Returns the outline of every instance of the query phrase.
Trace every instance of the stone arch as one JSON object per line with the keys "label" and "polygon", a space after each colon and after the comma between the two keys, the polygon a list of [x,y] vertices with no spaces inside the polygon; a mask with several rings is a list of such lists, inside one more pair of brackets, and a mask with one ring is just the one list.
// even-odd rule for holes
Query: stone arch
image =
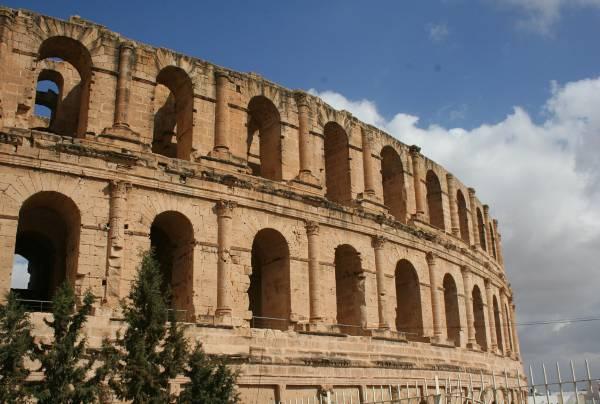
{"label": "stone arch", "polygon": [[189,160],[192,151],[193,133],[193,84],[188,74],[181,68],[174,66],[166,66],[157,74],[154,101],[154,125],[152,147],[153,152],[168,157]]}
{"label": "stone arch", "polygon": [[395,278],[396,300],[397,304],[396,311],[396,329],[400,332],[404,332],[409,340],[414,340],[423,336],[423,325],[421,301],[420,284],[417,272],[412,263],[405,259],[402,259],[397,262],[395,270]]}
{"label": "stone arch", "polygon": [[507,332],[507,342],[509,349],[510,347],[511,352],[515,352],[513,338],[512,333],[511,331],[513,326],[507,305],[504,305],[504,316]]}
{"label": "stone arch", "polygon": [[448,342],[456,346],[460,346],[461,327],[459,310],[458,293],[456,283],[452,275],[446,274],[443,279],[444,299],[444,303],[446,319],[446,325]]}
{"label": "stone arch", "polygon": [[72,65],[78,71],[80,78],[78,97],[77,103],[79,106],[76,119],[75,132],[71,133],[64,133],[67,135],[80,137],[84,135],[87,129],[88,116],[90,96],[90,87],[92,79],[92,59],[89,51],[80,41],[64,36],[53,36],[44,40],[40,45],[38,52],[38,61],[51,58],[59,58]]}
{"label": "stone arch", "polygon": [[475,336],[476,342],[482,350],[487,350],[487,338],[486,331],[485,314],[485,310],[481,292],[478,286],[474,285],[472,292],[472,299],[474,320]]}
{"label": "stone arch", "polygon": [[190,220],[180,212],[169,210],[158,214],[154,219],[150,228],[150,242],[153,253],[159,264],[163,278],[162,288],[165,293],[169,292],[170,306],[175,312],[175,318],[181,321],[189,321],[194,317],[193,300],[193,252],[195,243],[193,226]]}
{"label": "stone arch", "polygon": [[497,259],[496,243],[496,239],[492,223],[489,223],[490,245],[491,243],[490,250],[494,259]]}
{"label": "stone arch", "polygon": [[[47,130],[51,132],[56,132],[55,125],[56,117],[58,109],[62,96],[64,85],[64,79],[61,73],[55,70],[47,69],[43,69],[39,74],[36,81],[35,109],[34,113],[37,117],[38,113],[37,108],[40,106],[45,107],[49,112],[49,116],[44,118],[46,124],[39,127],[33,127],[36,129]],[[72,119],[77,118],[74,115]]]}
{"label": "stone arch", "polygon": [[16,291],[21,298],[35,300],[50,300],[54,292],[59,285],[67,280],[74,287],[76,277],[79,255],[79,244],[81,224],[81,214],[79,208],[72,199],[59,192],[49,191],[42,191],[34,194],[25,200],[19,211],[19,215],[14,253],[27,260],[27,270],[29,277],[27,289],[21,289]]}
{"label": "stone arch", "polygon": [[258,176],[277,181],[282,180],[282,147],[281,142],[282,134],[280,113],[272,101],[264,96],[255,96],[250,101],[248,105],[247,132],[247,160],[253,174]]}
{"label": "stone arch", "polygon": [[457,192],[456,197],[458,214],[459,222],[459,230],[461,239],[467,243],[470,243],[469,225],[467,208],[466,201],[463,194],[460,188]]}
{"label": "stone arch", "polygon": [[384,146],[380,154],[382,161],[381,165],[382,187],[383,189],[384,203],[389,209],[390,212],[399,222],[406,223],[407,208],[406,207],[406,191],[404,181],[404,172],[401,158],[394,148],[390,146]]}
{"label": "stone arch", "polygon": [[358,335],[362,334],[362,314],[365,304],[364,276],[363,275],[360,254],[351,246],[346,243],[335,248],[335,280],[336,292],[337,324],[342,332],[352,335]]}
{"label": "stone arch", "polygon": [[501,315],[497,298],[494,294],[493,299],[493,307],[494,319],[496,338],[498,348],[502,353],[504,349],[504,342],[502,330]]}
{"label": "stone arch", "polygon": [[477,223],[479,242],[480,245],[484,251],[487,251],[486,235],[485,232],[486,231],[482,213],[480,209],[476,208]]}
{"label": "stone arch", "polygon": [[250,277],[250,285],[248,290],[249,300],[249,309],[252,313],[252,319],[251,328],[264,328],[286,330],[289,324],[291,304],[290,281],[290,256],[288,243],[280,232],[271,228],[266,228],[257,232],[253,240],[251,256],[252,273]]}
{"label": "stone arch", "polygon": [[445,229],[443,206],[443,195],[440,182],[437,175],[431,170],[429,170],[426,175],[427,204],[429,217],[429,221],[431,225],[441,229]]}
{"label": "stone arch", "polygon": [[352,197],[351,192],[351,188],[349,144],[348,135],[342,126],[335,122],[330,121],[324,127],[324,144],[326,184],[326,197],[332,201],[343,204],[350,204]]}

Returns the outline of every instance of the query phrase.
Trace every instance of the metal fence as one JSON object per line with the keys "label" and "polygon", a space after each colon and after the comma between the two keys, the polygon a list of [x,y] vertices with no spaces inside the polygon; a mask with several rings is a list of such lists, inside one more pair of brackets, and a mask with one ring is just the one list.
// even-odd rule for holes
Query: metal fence
{"label": "metal fence", "polygon": [[394,384],[361,386],[334,386],[331,390],[322,391],[318,394],[276,401],[271,400],[268,404],[600,404],[598,393],[599,379],[592,378],[589,368],[589,363],[585,360],[585,377],[577,379],[575,375],[575,369],[571,361],[571,377],[567,382],[561,378],[560,367],[556,363],[556,381],[549,382],[545,364],[541,368],[545,383],[535,384],[533,371],[530,367],[529,383],[524,383],[521,374],[509,376],[508,373],[485,375],[481,373],[475,376],[471,373],[460,373],[453,379],[436,376],[432,379],[415,379]]}

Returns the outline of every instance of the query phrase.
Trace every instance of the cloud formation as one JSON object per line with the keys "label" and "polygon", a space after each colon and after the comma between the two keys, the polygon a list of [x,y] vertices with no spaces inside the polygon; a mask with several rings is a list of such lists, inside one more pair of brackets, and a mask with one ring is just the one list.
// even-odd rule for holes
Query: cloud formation
{"label": "cloud formation", "polygon": [[[310,90],[335,108],[348,110],[360,119],[383,129],[405,143],[421,145],[424,154],[446,167],[466,184],[476,189],[480,200],[490,204],[492,216],[498,218],[502,235],[507,272],[516,294],[518,323],[549,319],[568,319],[594,315],[600,317],[600,297],[598,293],[600,274],[600,156],[600,115],[596,112],[600,101],[600,77],[563,84],[551,83],[552,94],[543,107],[544,122],[536,123],[525,109],[516,106],[501,122],[485,124],[471,130],[456,128],[449,129],[435,125],[424,128],[418,127],[419,117],[399,112],[388,120],[380,114],[375,103],[368,100],[350,100],[335,92]],[[524,357],[529,362],[589,358],[600,366],[600,353],[597,343],[600,326],[599,321],[555,326],[523,326],[519,329]]]}
{"label": "cloud formation", "polygon": [[449,30],[447,24],[444,23],[436,24],[431,23],[426,26],[428,32],[429,38],[434,42],[443,42],[447,38],[449,34]]}

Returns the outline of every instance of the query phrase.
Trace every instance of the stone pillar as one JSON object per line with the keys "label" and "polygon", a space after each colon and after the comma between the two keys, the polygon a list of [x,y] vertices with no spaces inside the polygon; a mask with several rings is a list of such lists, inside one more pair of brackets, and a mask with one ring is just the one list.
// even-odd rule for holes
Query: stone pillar
{"label": "stone pillar", "polygon": [[362,152],[363,158],[364,180],[364,195],[371,198],[375,198],[375,189],[374,185],[375,181],[372,155],[371,142],[370,134],[366,128],[361,127]]}
{"label": "stone pillar", "polygon": [[216,157],[228,159],[230,154],[229,121],[229,108],[228,103],[229,99],[228,92],[228,86],[230,82],[229,76],[227,73],[220,71],[215,72],[216,90],[215,121],[214,147],[212,152]]}
{"label": "stone pillar", "polygon": [[475,246],[483,247],[480,242],[479,233],[479,228],[477,216],[477,209],[475,197],[475,188],[468,188],[469,200],[470,209],[471,213],[472,231],[472,239]]}
{"label": "stone pillar", "polygon": [[488,311],[489,334],[490,334],[491,347],[490,352],[497,352],[497,347],[496,328],[494,312],[493,307],[493,296],[492,285],[490,281],[486,279],[485,282],[486,296]]}
{"label": "stone pillar", "polygon": [[377,288],[378,304],[379,326],[380,329],[389,329],[389,322],[387,318],[387,309],[386,305],[387,299],[387,295],[385,285],[384,251],[384,248],[386,240],[383,236],[375,236],[372,241],[372,244],[374,249],[376,272]]}
{"label": "stone pillar", "polygon": [[500,308],[501,316],[504,319],[503,324],[504,346],[504,352],[506,356],[512,356],[511,346],[510,341],[512,340],[512,336],[510,334],[510,319],[506,316],[508,316],[507,310],[508,306],[506,295],[506,291],[503,287],[500,291],[500,303],[502,307]]}
{"label": "stone pillar", "polygon": [[520,358],[520,346],[517,333],[516,320],[516,310],[514,302],[511,300],[509,303],[510,314],[511,318],[510,325],[510,332],[512,332],[514,353],[516,358]]}
{"label": "stone pillar", "polygon": [[130,185],[122,181],[112,181],[110,185],[110,197],[109,220],[107,268],[106,275],[105,302],[109,307],[118,308],[121,297],[121,282],[123,263],[123,254],[125,242],[124,227],[127,210],[127,193]]}
{"label": "stone pillar", "polygon": [[218,251],[217,274],[217,306],[215,314],[218,317],[230,318],[231,314],[230,289],[231,282],[230,278],[231,264],[231,239],[233,211],[237,205],[235,202],[222,200],[216,203],[216,209],[218,225]]}
{"label": "stone pillar", "polygon": [[490,256],[493,256],[493,248],[491,238],[492,238],[489,229],[489,207],[486,203],[486,205],[483,205],[483,210],[484,232],[486,240],[487,251]]}
{"label": "stone pillar", "polygon": [[422,187],[422,177],[420,148],[414,145],[409,148],[412,162],[413,173],[414,189],[415,194],[416,208],[415,217],[422,220],[425,212],[425,202]]}
{"label": "stone pillar", "polygon": [[441,312],[442,308],[441,305],[440,292],[437,279],[436,268],[436,257],[431,253],[427,253],[427,261],[429,270],[430,286],[431,302],[433,317],[433,335],[432,342],[437,343],[442,343],[442,327]]}
{"label": "stone pillar", "polygon": [[475,336],[474,315],[473,311],[472,292],[471,273],[467,266],[462,266],[461,270],[463,281],[465,300],[466,309],[467,325],[467,334],[468,338],[467,347],[471,349],[478,349]]}
{"label": "stone pillar", "polygon": [[455,179],[452,174],[448,173],[447,176],[449,206],[450,208],[451,230],[452,234],[456,236],[456,237],[460,237],[460,230],[459,223],[458,210],[456,196],[457,193],[456,188]]}
{"label": "stone pillar", "polygon": [[18,211],[13,215],[8,215],[5,213],[0,218],[0,242],[2,246],[0,250],[0,303],[4,302],[7,294],[11,288],[12,273],[18,224]]}
{"label": "stone pillar", "polygon": [[323,319],[321,295],[321,284],[319,258],[320,258],[319,247],[319,223],[312,221],[307,221],[305,226],[308,240],[308,259],[309,275],[310,321],[313,322],[319,322]]}
{"label": "stone pillar", "polygon": [[308,95],[306,92],[297,89],[294,94],[298,110],[299,149],[299,173],[295,181],[320,188],[320,182],[316,176],[312,173],[314,165],[313,160],[313,143],[311,138],[309,121],[310,123],[310,105]]}
{"label": "stone pillar", "polygon": [[114,123],[113,127],[129,128],[128,118],[131,78],[131,61],[134,50],[134,45],[130,42],[124,42],[120,44],[119,53],[119,67],[116,92],[116,98],[114,118]]}
{"label": "stone pillar", "polygon": [[497,259],[500,266],[504,267],[504,262],[501,244],[501,236],[499,232],[498,231],[498,222],[495,218],[493,221],[493,226],[496,237],[496,249]]}

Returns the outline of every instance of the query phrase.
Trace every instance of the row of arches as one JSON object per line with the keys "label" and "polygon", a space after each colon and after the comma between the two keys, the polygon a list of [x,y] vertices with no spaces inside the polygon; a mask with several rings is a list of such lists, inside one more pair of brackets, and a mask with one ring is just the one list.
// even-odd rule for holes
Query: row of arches
{"label": "row of arches", "polygon": [[[71,199],[58,192],[44,191],[33,195],[24,202],[20,210],[14,254],[26,260],[28,282],[15,290],[23,299],[49,300],[59,284],[64,281],[74,283],[76,277],[81,221],[79,209]],[[264,228],[255,233],[250,254],[251,270],[247,292],[252,327],[286,330],[290,325],[291,310],[290,251],[286,238],[274,228]],[[178,318],[192,318],[194,311],[193,292],[194,249],[195,245],[193,225],[184,214],[174,211],[165,211],[155,217],[150,228],[150,243],[163,275],[163,290],[170,298],[172,308],[184,314]],[[341,332],[352,335],[362,335],[367,326],[365,276],[359,252],[348,243],[336,246],[334,255],[336,323]],[[422,340],[430,333],[424,319],[422,287],[417,270],[409,260],[402,259],[397,262],[394,273],[394,281],[396,301],[395,328],[413,340]],[[448,273],[443,277],[443,303],[448,341],[457,346],[463,346],[465,325],[461,321],[461,301],[456,282],[452,275]],[[477,345],[488,350],[486,319],[483,299],[479,286],[473,286],[471,299]],[[496,339],[501,350],[506,343],[512,346],[512,340],[504,341],[500,318],[509,319],[507,307],[501,308],[495,295],[492,302],[494,317]],[[13,273],[13,279],[19,274]]]}

